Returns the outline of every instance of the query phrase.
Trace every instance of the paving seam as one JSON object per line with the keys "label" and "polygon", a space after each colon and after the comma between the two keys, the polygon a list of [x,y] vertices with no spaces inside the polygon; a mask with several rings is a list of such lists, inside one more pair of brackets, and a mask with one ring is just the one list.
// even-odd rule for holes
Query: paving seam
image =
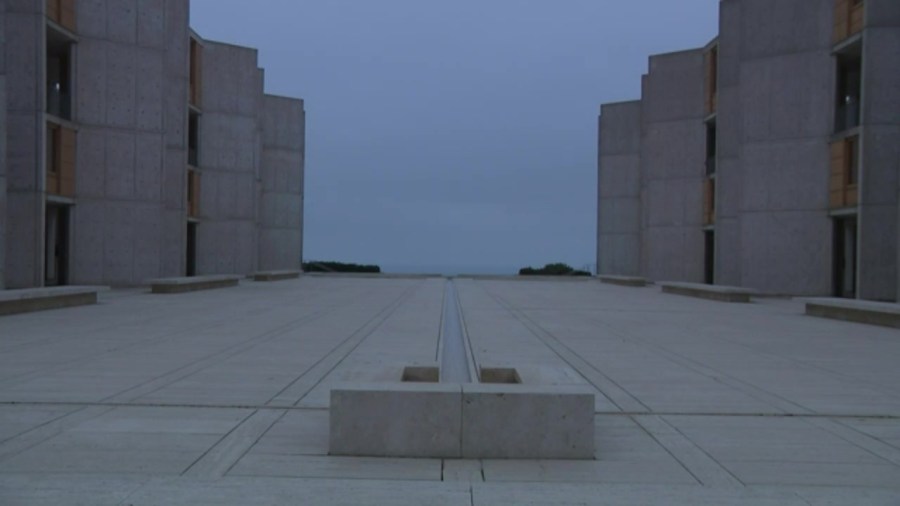
{"label": "paving seam", "polygon": [[[267,401],[267,405],[288,403],[292,406],[296,405],[307,395],[366,338],[378,328],[413,292],[421,283],[406,288],[397,298],[390,302],[365,323],[349,336],[336,345],[332,349],[295,378]],[[316,368],[324,365],[328,369],[318,377],[311,386],[301,382],[313,373]],[[353,344],[354,338],[358,341],[350,350],[344,351],[345,346]],[[287,392],[300,389],[299,395],[295,393],[288,397]],[[336,363],[329,366],[329,361],[335,360],[336,355],[340,357]]]}
{"label": "paving seam", "polygon": [[698,362],[654,343],[649,342],[627,331],[603,321],[588,317],[590,321],[607,328],[615,335],[620,338],[646,348],[654,349],[673,362],[682,366],[713,381],[724,384],[751,397],[786,413],[795,413],[799,410],[803,414],[813,414],[815,411],[768,391]]}
{"label": "paving seam", "polygon": [[[60,365],[10,378],[0,381],[0,387],[6,387],[25,382],[52,373],[61,372],[83,366],[87,362],[115,353],[143,346],[151,346],[157,344],[162,344],[180,337],[188,336],[198,329],[214,329],[229,325],[228,321],[216,323],[222,319],[222,315],[216,313],[216,316],[186,328],[171,333],[167,333],[137,340],[133,342],[110,350],[95,354],[87,354],[82,357],[78,357]],[[312,317],[319,314],[314,310],[306,316]],[[148,320],[141,320],[137,322],[128,322],[129,325],[142,322]],[[278,307],[271,307],[266,311],[274,311]],[[72,336],[66,336],[65,339],[70,340]],[[326,314],[330,311],[324,311],[322,315]],[[119,324],[110,328],[123,325]]]}
{"label": "paving seam", "polygon": [[659,415],[639,415],[631,418],[645,431],[705,487],[714,488],[742,488],[746,485],[735,475],[701,447],[673,425]]}
{"label": "paving seam", "polygon": [[18,435],[4,441],[0,446],[0,461],[6,460],[30,449],[60,434],[68,429],[112,411],[116,407],[102,406],[88,406],[74,411],[30,429]]}
{"label": "paving seam", "polygon": [[870,454],[896,466],[900,466],[900,449],[883,442],[877,438],[865,433],[845,424],[829,418],[815,418],[817,419],[803,420],[807,423],[826,431],[843,440],[865,451]]}
{"label": "paving seam", "polygon": [[203,455],[193,462],[181,475],[202,478],[218,478],[224,476],[259,440],[266,432],[286,414],[286,409],[280,412],[276,410],[256,410],[243,420],[206,451]]}
{"label": "paving seam", "polygon": [[189,377],[211,366],[227,360],[258,345],[283,337],[288,332],[302,325],[323,317],[329,313],[324,311],[299,318],[264,333],[219,350],[203,358],[169,371],[161,375],[102,399],[104,401],[125,397],[129,400],[135,400],[158,391],[172,384]]}
{"label": "paving seam", "polygon": [[[726,342],[744,348],[757,355],[766,357],[770,357],[786,361],[801,368],[809,370],[822,372],[846,380],[851,383],[856,385],[878,390],[886,395],[893,397],[900,398],[900,392],[880,384],[855,377],[838,371],[834,371],[825,367],[805,362],[801,360],[755,349],[754,347],[726,337],[717,337],[714,339]],[[797,317],[804,317],[806,316],[798,313]]]}
{"label": "paving seam", "polygon": [[[302,411],[326,411],[328,407],[318,406],[300,406],[284,404],[253,405],[249,404],[202,404],[180,403],[125,402],[33,401],[0,401],[0,407],[7,406],[61,406],[84,407],[123,407],[146,408],[186,408],[232,410],[279,410]],[[883,420],[900,421],[900,415],[894,414],[878,414],[862,415],[842,413],[818,413],[802,414],[766,412],[712,412],[692,411],[688,412],[666,411],[605,411],[601,410],[594,413],[599,416],[620,416],[625,417],[647,415],[712,418],[763,418],[786,419],[832,419],[855,420]]]}
{"label": "paving seam", "polygon": [[[531,321],[525,314],[514,309],[500,297],[481,287],[491,297],[521,323],[540,341],[562,360],[576,371],[603,396],[622,411],[639,412],[651,412],[650,408],[644,404],[613,380],[605,375],[545,330]],[[614,399],[607,390],[617,392]],[[545,335],[548,339],[541,337],[541,333]],[[606,388],[601,388],[601,383]],[[556,342],[555,346],[551,340]],[[568,360],[564,355],[569,356]],[[579,365],[575,365],[576,361]]]}

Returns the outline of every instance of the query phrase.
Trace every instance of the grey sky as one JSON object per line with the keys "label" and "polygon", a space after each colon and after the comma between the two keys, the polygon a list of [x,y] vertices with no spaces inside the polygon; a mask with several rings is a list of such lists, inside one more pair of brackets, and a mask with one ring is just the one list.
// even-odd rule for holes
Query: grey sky
{"label": "grey sky", "polygon": [[390,270],[511,272],[524,265],[563,261],[578,267],[594,262],[596,239],[596,125],[599,103],[638,98],[648,55],[705,45],[717,32],[718,0],[309,0],[192,0],[192,25],[203,37],[260,48],[260,63],[266,70],[266,92],[305,98],[307,115],[305,258],[377,263]]}

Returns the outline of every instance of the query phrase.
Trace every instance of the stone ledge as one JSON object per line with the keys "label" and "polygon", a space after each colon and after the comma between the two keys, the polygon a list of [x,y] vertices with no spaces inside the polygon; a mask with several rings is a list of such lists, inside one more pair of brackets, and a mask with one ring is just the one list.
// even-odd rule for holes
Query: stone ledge
{"label": "stone ledge", "polygon": [[900,328],[900,305],[893,303],[889,303],[833,298],[812,298],[803,300],[805,303],[805,311],[807,315],[846,321],[897,328]]}
{"label": "stone ledge", "polygon": [[336,385],[331,391],[329,418],[329,454],[336,455],[399,457],[529,459],[594,459],[594,393],[586,387],[512,385],[502,384],[376,383]]}
{"label": "stone ledge", "polygon": [[647,285],[647,282],[645,278],[632,276],[602,275],[597,277],[602,283],[620,285],[620,286],[637,287],[643,287]]}
{"label": "stone ledge", "polygon": [[254,273],[251,277],[254,281],[261,282],[267,282],[300,278],[301,271],[297,270],[276,270],[272,271],[262,271]]}
{"label": "stone ledge", "polygon": [[107,290],[109,287],[91,286],[64,286],[60,287],[48,287],[10,290],[0,290],[0,316],[14,314],[47,310],[85,305],[96,304],[98,300],[98,292]]}
{"label": "stone ledge", "polygon": [[210,276],[182,277],[153,279],[145,282],[151,286],[152,293],[166,294],[177,293],[183,293],[195,291],[229,287],[238,285],[241,276],[233,275],[214,275]]}
{"label": "stone ledge", "polygon": [[749,289],[738,287],[719,285],[711,285],[696,283],[670,282],[660,283],[662,292],[712,300],[723,302],[744,303],[749,303],[752,296],[759,294],[756,291]]}

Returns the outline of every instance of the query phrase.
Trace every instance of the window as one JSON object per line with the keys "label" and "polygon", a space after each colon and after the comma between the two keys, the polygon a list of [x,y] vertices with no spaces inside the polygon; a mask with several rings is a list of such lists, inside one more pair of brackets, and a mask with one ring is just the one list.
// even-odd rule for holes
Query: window
{"label": "window", "polygon": [[72,75],[71,56],[73,44],[57,32],[48,29],[47,33],[46,56],[46,111],[50,114],[64,119],[71,120]]}
{"label": "window", "polygon": [[706,127],[707,131],[706,140],[706,171],[707,175],[715,174],[716,170],[717,148],[717,130],[715,121],[707,123]]}
{"label": "window", "polygon": [[199,115],[192,111],[189,115],[188,136],[188,165],[195,167],[199,167],[199,128],[200,120]]}
{"label": "window", "polygon": [[856,185],[859,179],[859,137],[851,137],[846,140],[845,181],[846,185]]}
{"label": "window", "polygon": [[73,32],[76,30],[75,0],[47,0],[46,5],[46,16],[53,21],[64,28]]}
{"label": "window", "polygon": [[842,132],[857,127],[860,123],[861,75],[862,63],[861,56],[858,51],[859,47],[854,50],[837,56],[837,88],[835,112],[835,132]]}

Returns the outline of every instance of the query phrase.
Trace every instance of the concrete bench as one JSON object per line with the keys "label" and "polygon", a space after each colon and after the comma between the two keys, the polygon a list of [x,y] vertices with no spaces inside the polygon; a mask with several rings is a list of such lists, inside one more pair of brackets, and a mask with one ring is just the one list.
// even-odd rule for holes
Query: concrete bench
{"label": "concrete bench", "polygon": [[301,271],[297,270],[277,270],[273,271],[265,271],[257,272],[252,275],[252,280],[259,282],[267,282],[299,278]]}
{"label": "concrete bench", "polygon": [[210,276],[182,277],[154,279],[147,282],[151,287],[152,293],[167,294],[180,293],[236,286],[240,280],[240,276],[234,275],[214,275]]}
{"label": "concrete bench", "polygon": [[341,384],[330,391],[329,450],[330,455],[415,458],[514,459],[594,459],[594,393],[587,387],[481,384],[414,383]]}
{"label": "concrete bench", "polygon": [[900,328],[900,305],[893,303],[888,303],[832,298],[812,298],[805,299],[807,315],[827,318],[889,327]]}
{"label": "concrete bench", "polygon": [[598,277],[602,283],[613,284],[622,286],[637,287],[643,287],[647,285],[646,279],[641,277],[627,276],[603,275]]}
{"label": "concrete bench", "polygon": [[54,309],[85,305],[96,304],[98,300],[98,293],[109,288],[94,286],[63,286],[61,287],[49,287],[11,290],[0,290],[0,315],[6,315]]}
{"label": "concrete bench", "polygon": [[718,285],[711,285],[694,283],[670,282],[660,283],[662,292],[667,293],[689,296],[723,302],[747,303],[750,302],[751,297],[758,294],[754,290],[738,287]]}

